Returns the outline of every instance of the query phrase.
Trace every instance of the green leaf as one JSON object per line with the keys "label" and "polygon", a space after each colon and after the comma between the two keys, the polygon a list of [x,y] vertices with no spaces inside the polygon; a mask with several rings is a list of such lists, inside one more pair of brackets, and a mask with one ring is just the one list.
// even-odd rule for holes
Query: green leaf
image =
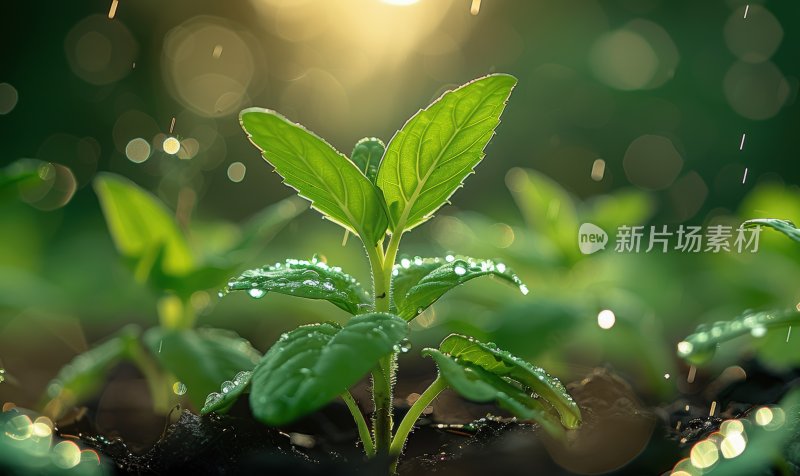
{"label": "green leaf", "polygon": [[250,344],[250,343],[232,332],[216,329],[170,330],[157,327],[144,332],[144,342],[159,362],[181,382],[185,385],[191,402],[198,408],[202,407],[208,395],[218,389],[223,382],[243,370],[252,370],[261,355]]}
{"label": "green leaf", "polygon": [[246,271],[239,276],[230,280],[224,292],[237,291],[246,291],[252,297],[261,299],[267,292],[271,292],[312,299],[323,299],[352,314],[358,314],[361,306],[369,305],[370,296],[353,277],[345,273],[338,267],[331,267],[316,258],[309,261],[289,259],[285,262]]}
{"label": "green leaf", "polygon": [[503,110],[516,81],[512,75],[494,74],[473,81],[443,95],[428,107],[415,114],[394,136],[388,145],[379,169],[376,183],[383,192],[389,213],[390,230],[394,233],[401,233],[424,222],[451,197],[484,156],[483,150],[493,136]]}
{"label": "green leaf", "polygon": [[523,294],[528,294],[528,289],[517,276],[504,263],[497,263],[491,260],[477,260],[469,257],[457,256],[447,256],[444,260],[437,258],[404,258],[393,268],[393,300],[399,315],[409,320],[418,315],[451,289],[477,277],[489,275],[495,276],[519,288]]}
{"label": "green leaf", "polygon": [[55,414],[59,414],[62,410],[81,402],[96,394],[105,382],[109,371],[122,360],[129,357],[131,347],[137,345],[140,329],[136,326],[131,325],[125,327],[109,339],[93,348],[77,356],[61,369],[55,379],[51,381],[47,388],[47,397],[56,404],[58,408],[53,408]]}
{"label": "green leaf", "polygon": [[261,150],[264,157],[284,179],[284,183],[298,191],[299,195],[311,201],[312,205],[328,218],[361,237],[368,246],[376,243],[384,236],[387,226],[387,219],[379,192],[366,176],[346,157],[316,135],[273,111],[257,108],[249,108],[240,113],[240,123],[252,143]]}
{"label": "green leaf", "polygon": [[452,334],[441,343],[439,350],[453,359],[461,365],[470,365],[480,368],[489,373],[522,386],[528,389],[546,402],[558,412],[562,424],[567,428],[573,429],[579,425],[581,420],[580,410],[561,382],[542,369],[527,362],[503,350],[498,349],[493,343],[483,343],[468,337]]}
{"label": "green leaf", "polygon": [[230,380],[224,381],[220,386],[219,392],[213,392],[207,396],[203,407],[200,413],[204,415],[211,412],[222,413],[226,412],[241,395],[249,388],[252,376],[252,371],[240,371]]}
{"label": "green leaf", "polygon": [[794,223],[788,220],[776,219],[752,219],[744,222],[742,226],[746,228],[753,228],[762,226],[774,229],[784,234],[796,242],[800,242],[800,230],[794,224]]}
{"label": "green leaf", "polygon": [[150,275],[153,267],[156,263],[160,263],[162,273],[169,276],[184,276],[194,269],[194,260],[184,237],[180,231],[174,218],[169,211],[156,197],[124,178],[111,174],[106,173],[98,175],[93,184],[99,199],[112,237],[119,252],[134,263],[138,280],[145,281]]}
{"label": "green leaf", "polygon": [[317,410],[355,384],[377,365],[380,359],[394,351],[408,334],[408,324],[399,317],[383,313],[372,313],[355,316],[342,328],[330,323],[304,326],[285,334],[263,357],[253,372],[250,397],[251,409],[258,420],[270,425],[277,426],[285,424]]}
{"label": "green leaf", "polygon": [[552,416],[544,405],[531,394],[499,376],[487,371],[480,367],[454,358],[436,349],[426,348],[422,353],[435,361],[441,375],[450,387],[466,399],[477,402],[494,402],[517,417],[526,420],[533,420],[539,422],[551,433],[558,433],[561,428],[557,419]]}
{"label": "green leaf", "polygon": [[721,343],[746,334],[751,334],[755,336],[764,335],[768,329],[800,324],[800,313],[796,308],[782,310],[762,311],[758,312],[748,311],[737,318],[729,321],[718,321],[710,325],[704,324],[699,325],[693,334],[687,336],[684,340],[677,344],[677,355],[693,364],[701,364],[709,360],[714,354],[717,346]]}
{"label": "green leaf", "polygon": [[385,150],[385,145],[379,138],[363,138],[357,142],[351,154],[350,159],[372,183],[375,183],[380,162]]}

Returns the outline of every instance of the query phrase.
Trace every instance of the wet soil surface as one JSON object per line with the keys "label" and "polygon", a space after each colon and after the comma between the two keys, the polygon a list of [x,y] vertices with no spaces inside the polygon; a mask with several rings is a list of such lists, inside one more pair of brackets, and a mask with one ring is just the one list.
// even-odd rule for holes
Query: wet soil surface
{"label": "wet soil surface", "polygon": [[[799,372],[775,374],[750,361],[740,369],[749,377],[744,380],[728,377],[702,383],[704,391],[653,410],[644,406],[626,381],[608,369],[596,369],[583,379],[567,386],[583,411],[584,422],[580,430],[569,434],[566,443],[550,438],[536,426],[500,416],[483,418],[464,424],[442,424],[436,422],[451,420],[445,412],[461,415],[487,410],[451,397],[435,405],[433,414],[424,419],[411,437],[399,469],[401,475],[439,474],[444,475],[562,475],[585,474],[658,475],[669,471],[676,462],[685,456],[693,443],[717,430],[724,418],[737,418],[757,405],[776,403],[800,378]],[[335,403],[289,427],[278,430],[259,425],[250,417],[246,402],[240,402],[226,415],[201,416],[182,410],[177,421],[166,427],[160,439],[148,449],[129,447],[122,439],[99,436],[87,417],[59,427],[60,434],[69,438],[79,437],[84,445],[95,449],[111,460],[118,474],[169,474],[187,472],[196,475],[224,474],[359,475],[387,474],[388,460],[378,458],[366,462],[355,443],[357,437],[353,423],[344,405]],[[800,454],[800,438],[789,444],[787,454]],[[708,402],[717,401],[718,411],[710,417]],[[400,419],[404,402],[398,401]]]}

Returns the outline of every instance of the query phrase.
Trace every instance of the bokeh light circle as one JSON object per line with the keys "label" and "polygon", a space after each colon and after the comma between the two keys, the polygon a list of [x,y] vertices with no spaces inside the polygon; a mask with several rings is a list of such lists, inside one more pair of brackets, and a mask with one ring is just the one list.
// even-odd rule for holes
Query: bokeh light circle
{"label": "bokeh light circle", "polygon": [[[781,24],[771,12],[762,6],[757,4],[739,7],[731,13],[724,27],[724,36],[727,47],[742,61],[750,63],[757,63],[769,60],[781,44],[784,33]],[[747,8],[747,18],[743,16]]]}
{"label": "bokeh light circle", "polygon": [[73,73],[85,81],[97,85],[103,85],[112,83],[121,79],[132,71],[132,66],[138,54],[138,44],[128,29],[119,21],[109,21],[105,15],[92,15],[77,23],[68,33],[65,40],[65,50],[68,62]]}
{"label": "bokeh light circle", "polygon": [[728,103],[736,113],[746,118],[756,120],[763,120],[771,118],[778,114],[790,96],[790,85],[779,69],[771,62],[764,62],[756,64],[747,63],[739,61],[733,64],[726,74],[723,81],[723,89]]}
{"label": "bokeh light circle", "polygon": [[11,112],[16,107],[18,100],[18,91],[11,84],[3,82],[5,83],[0,83],[0,115],[5,115]]}
{"label": "bokeh light circle", "polygon": [[674,182],[683,166],[683,159],[670,139],[656,135],[642,135],[634,140],[628,147],[623,160],[623,166],[627,177],[631,183],[647,190],[660,190],[670,186]]}

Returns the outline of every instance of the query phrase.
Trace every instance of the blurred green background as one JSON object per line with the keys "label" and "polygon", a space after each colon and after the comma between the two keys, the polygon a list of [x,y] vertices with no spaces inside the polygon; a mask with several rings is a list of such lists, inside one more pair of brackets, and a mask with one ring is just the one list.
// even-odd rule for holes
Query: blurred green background
{"label": "blurred green background", "polygon": [[[406,255],[441,256],[449,252],[503,260],[520,274],[532,292],[524,297],[498,283],[468,284],[416,319],[415,350],[455,330],[466,330],[534,360],[567,380],[581,377],[590,368],[608,363],[630,378],[642,395],[656,403],[688,388],[684,368],[674,357],[674,344],[701,322],[732,318],[748,308],[794,307],[799,302],[800,254],[789,240],[765,230],[758,254],[614,253],[612,249],[585,257],[576,250],[577,225],[587,220],[611,231],[620,225],[733,224],[758,216],[800,220],[798,149],[798,9],[790,2],[623,0],[483,0],[477,12],[469,0],[306,0],[174,1],[5,3],[1,23],[0,136],[3,165],[36,158],[39,178],[34,186],[6,186],[0,201],[0,367],[7,369],[0,400],[33,405],[62,364],[126,322],[154,324],[158,292],[136,283],[111,242],[91,181],[101,170],[123,175],[156,194],[174,212],[199,256],[212,257],[237,240],[244,219],[292,194],[244,137],[236,120],[239,109],[253,105],[274,109],[303,124],[347,154],[360,137],[375,136],[387,141],[406,119],[446,89],[493,71],[512,73],[520,79],[485,161],[436,218],[405,238]],[[243,295],[217,300],[215,287],[191,295],[201,324],[237,330],[263,352],[278,335],[299,323],[344,318],[344,313],[328,305],[275,295],[256,302]],[[247,264],[251,266],[319,253],[367,283],[369,269],[356,239],[341,247],[343,231],[311,211],[292,221]],[[775,365],[798,362],[800,348],[771,333],[763,339],[726,348],[716,361],[719,369],[750,348],[762,348]],[[613,310],[617,323],[608,330],[598,327],[598,312]]]}

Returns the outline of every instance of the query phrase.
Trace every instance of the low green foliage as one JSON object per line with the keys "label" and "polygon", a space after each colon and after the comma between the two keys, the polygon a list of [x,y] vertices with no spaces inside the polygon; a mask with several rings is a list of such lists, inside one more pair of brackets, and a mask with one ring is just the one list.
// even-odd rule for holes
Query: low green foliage
{"label": "low green foliage", "polygon": [[[493,401],[520,418],[538,421],[547,429],[556,433],[579,426],[580,411],[561,383],[541,369],[493,346],[454,334],[443,341],[440,348],[423,351],[439,365],[439,375],[395,429],[392,402],[398,355],[407,351],[408,322],[450,290],[476,277],[491,275],[509,283],[527,295],[527,286],[503,263],[460,256],[402,259],[395,263],[402,234],[429,219],[435,211],[444,205],[484,156],[483,151],[493,134],[516,80],[510,75],[498,74],[483,77],[447,93],[411,118],[385,147],[379,139],[364,139],[355,146],[350,160],[314,134],[270,110],[250,108],[241,113],[241,124],[251,141],[285,181],[325,216],[362,240],[372,269],[372,293],[364,291],[348,274],[317,259],[309,261],[292,260],[247,271],[230,280],[222,294],[241,290],[258,299],[270,292],[328,301],[355,316],[342,326],[331,323],[306,325],[282,335],[251,372],[247,367],[208,396],[202,412],[223,411],[247,391],[254,416],[268,425],[282,425],[313,412],[340,395],[352,412],[367,454],[390,453],[395,463],[414,424],[426,406],[442,391],[449,387],[471,401]],[[371,372],[374,409],[371,434],[365,419],[348,390]]]}

